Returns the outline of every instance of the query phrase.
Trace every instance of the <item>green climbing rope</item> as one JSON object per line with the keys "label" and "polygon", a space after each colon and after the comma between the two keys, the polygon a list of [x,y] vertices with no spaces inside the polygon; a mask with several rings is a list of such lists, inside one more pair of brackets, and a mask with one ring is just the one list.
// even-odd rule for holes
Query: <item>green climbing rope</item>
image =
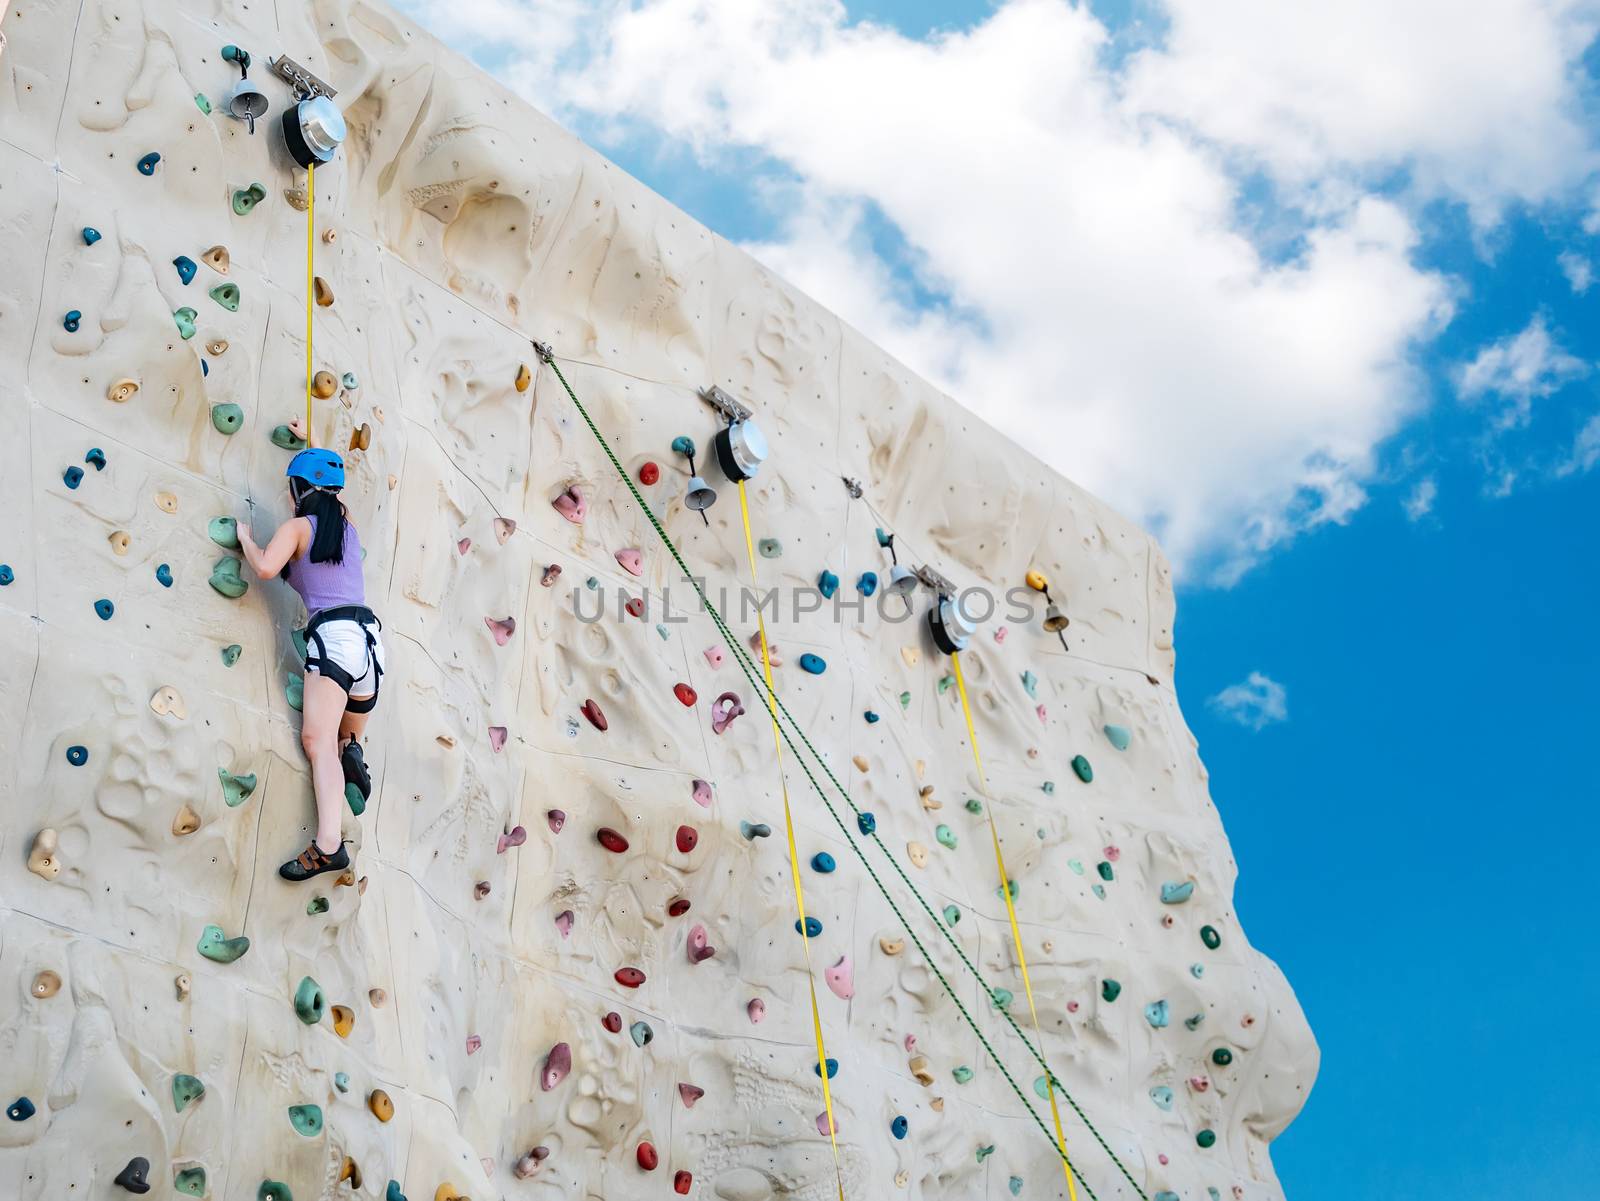
{"label": "green climbing rope", "polygon": [[[754,665],[692,572],[560,369],[550,346],[536,341],[532,344],[541,362],[550,367],[612,465],[713,620],[751,687],[758,693],[768,693],[755,674]],[[845,839],[946,992],[1049,1143],[1054,1154],[1061,1156],[1055,1139],[916,934],[821,787],[787,729],[782,729],[783,737]],[[1054,1074],[958,943],[941,922],[890,851],[874,833],[869,835],[957,954],[1053,1084],[1061,1093],[1096,1141],[1116,1165],[1142,1201],[1150,1199],[1069,1092]],[[861,811],[774,690],[769,697],[858,818]],[[1070,1168],[1092,1201],[1098,1201],[1097,1195],[1074,1163]]]}

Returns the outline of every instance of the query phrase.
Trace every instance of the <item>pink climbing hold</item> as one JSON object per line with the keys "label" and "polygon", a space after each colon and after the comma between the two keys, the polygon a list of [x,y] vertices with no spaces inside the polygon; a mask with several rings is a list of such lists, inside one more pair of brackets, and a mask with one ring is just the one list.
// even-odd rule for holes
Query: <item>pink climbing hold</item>
{"label": "pink climbing hold", "polygon": [[764,1001],[759,998],[754,998],[747,1003],[747,1016],[752,1024],[759,1024],[764,1018],[766,1014],[766,1007]]}
{"label": "pink climbing hold", "polygon": [[693,1108],[696,1102],[705,1095],[705,1089],[690,1083],[680,1082],[677,1087],[679,1094],[685,1108]]}
{"label": "pink climbing hold", "polygon": [[1115,845],[1108,845],[1103,848],[1103,854],[1106,859],[1111,862],[1115,862],[1119,860],[1120,856],[1120,848]]}
{"label": "pink climbing hold", "polygon": [[1078,1013],[1081,1004],[1076,1000],[1069,1000],[1066,1004],[1066,1008],[1069,1013]]}
{"label": "pink climbing hold", "polygon": [[474,894],[477,900],[482,900],[486,898],[490,895],[492,888],[490,882],[485,880],[479,880],[474,887]]}
{"label": "pink climbing hold", "polygon": [[472,543],[470,537],[464,537],[458,540],[457,546],[458,554],[464,556],[470,548]]}
{"label": "pink climbing hold", "polygon": [[[773,667],[781,666],[783,661],[777,646],[769,641],[766,648],[768,660]],[[759,629],[749,640],[751,649],[759,665],[762,651],[761,631]]]}
{"label": "pink climbing hold", "polygon": [[844,955],[832,966],[825,969],[824,974],[826,983],[832,992],[841,999],[850,1000],[854,995],[853,965],[848,955]]}
{"label": "pink climbing hold", "polygon": [[715,955],[715,948],[709,945],[707,931],[703,925],[697,923],[689,933],[686,946],[687,957],[692,964],[697,964]]}
{"label": "pink climbing hold", "polygon": [[712,726],[715,734],[722,735],[733,720],[745,712],[738,695],[730,691],[718,696],[711,706]]}
{"label": "pink climbing hold", "polygon": [[520,1179],[528,1179],[536,1175],[542,1163],[541,1159],[530,1153],[517,1158],[513,1167],[513,1174]]}
{"label": "pink climbing hold", "polygon": [[560,565],[552,563],[546,567],[541,577],[541,585],[547,588],[553,587],[561,575],[562,569]]}
{"label": "pink climbing hold", "polygon": [[557,929],[563,939],[569,938],[576,917],[571,909],[563,911],[556,916],[554,920]]}
{"label": "pink climbing hold", "polygon": [[616,551],[614,557],[621,566],[632,575],[636,577],[642,576],[642,552],[636,548],[625,548]]}
{"label": "pink climbing hold", "polygon": [[547,822],[552,833],[559,834],[563,828],[566,818],[565,811],[558,809],[552,809],[547,812]]}
{"label": "pink climbing hold", "polygon": [[695,689],[688,684],[680,682],[674,685],[674,694],[680,703],[686,707],[693,707],[697,701],[697,694]]}
{"label": "pink climbing hold", "polygon": [[503,750],[508,737],[508,728],[504,726],[496,726],[490,725],[488,729],[488,735],[492,751],[497,753]]}
{"label": "pink climbing hold", "polygon": [[1188,1078],[1188,1083],[1192,1090],[1198,1093],[1204,1093],[1210,1088],[1210,1082],[1208,1078],[1204,1076],[1197,1076]]}
{"label": "pink climbing hold", "polygon": [[838,1127],[837,1122],[832,1122],[830,1131],[830,1119],[827,1112],[823,1111],[817,1115],[816,1124],[819,1134],[826,1136],[830,1134],[836,1135],[838,1131]]}
{"label": "pink climbing hold", "polygon": [[994,641],[998,644],[1004,642],[1008,632],[1008,628],[1004,626],[999,626],[994,632]]}
{"label": "pink climbing hold", "polygon": [[560,515],[572,524],[583,524],[587,513],[586,501],[576,486],[570,486],[552,501],[552,505]]}
{"label": "pink climbing hold", "polygon": [[638,968],[629,966],[618,969],[614,974],[614,978],[618,984],[628,988],[639,988],[646,980],[645,974]]}
{"label": "pink climbing hold", "polygon": [[1036,705],[1036,714],[1042,723],[1047,722],[1047,712],[1046,707],[1043,703]]}
{"label": "pink climbing hold", "polygon": [[722,647],[714,645],[705,649],[703,654],[708,663],[713,669],[717,669],[722,665],[724,658],[724,651]]}
{"label": "pink climbing hold", "polygon": [[607,719],[597,703],[592,699],[586,699],[580,711],[583,715],[598,731],[605,732],[608,728]]}
{"label": "pink climbing hold", "polygon": [[697,778],[692,781],[692,799],[702,807],[709,808],[712,802],[712,790],[709,782]]}
{"label": "pink climbing hold", "polygon": [[497,854],[503,854],[507,849],[521,846],[526,842],[527,834],[525,828],[519,825],[508,832],[501,834],[497,840]]}
{"label": "pink climbing hold", "polygon": [[466,1053],[471,1056],[481,1049],[482,1045],[482,1040],[480,1036],[476,1034],[472,1034],[467,1037],[466,1042]]}
{"label": "pink climbing hold", "polygon": [[572,1069],[572,1057],[570,1045],[565,1042],[558,1042],[551,1049],[546,1058],[540,1077],[541,1091],[550,1091],[564,1080]]}
{"label": "pink climbing hold", "polygon": [[497,646],[505,646],[515,633],[516,625],[515,618],[509,616],[502,620],[496,620],[488,617],[484,619],[486,624],[493,634]]}
{"label": "pink climbing hold", "polygon": [[503,546],[517,530],[517,523],[511,519],[500,517],[496,517],[493,521],[494,532],[498,543]]}
{"label": "pink climbing hold", "polygon": [[902,1042],[905,1050],[908,1054],[913,1053],[917,1045],[916,1035],[908,1033]]}
{"label": "pink climbing hold", "polygon": [[680,825],[675,834],[675,845],[680,853],[687,854],[694,850],[698,841],[698,833],[693,827],[686,825]]}

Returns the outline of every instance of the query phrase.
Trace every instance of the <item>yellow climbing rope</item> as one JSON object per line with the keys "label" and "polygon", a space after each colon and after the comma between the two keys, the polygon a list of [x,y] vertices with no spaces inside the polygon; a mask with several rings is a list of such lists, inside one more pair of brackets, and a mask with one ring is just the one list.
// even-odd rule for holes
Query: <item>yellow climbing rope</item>
{"label": "yellow climbing rope", "polygon": [[307,203],[306,328],[306,406],[304,439],[307,447],[314,445],[312,422],[313,384],[314,369],[313,348],[314,277],[314,163],[307,167]]}
{"label": "yellow climbing rope", "polygon": [[[766,703],[771,722],[784,811],[787,844],[805,960],[812,1020],[817,1053],[817,1068],[821,1081],[840,1201],[844,1201],[844,1191],[824,1039],[815,988],[799,860],[783,764],[781,731],[779,726],[767,636],[759,598],[756,610],[761,647],[761,659],[766,685]],[[745,482],[740,480],[738,486],[745,545],[752,589],[758,588],[754,547]]]}
{"label": "yellow climbing rope", "polygon": [[[1041,1059],[1043,1055],[1043,1041],[1013,899],[1011,882],[1006,869],[980,752],[958,652],[951,655],[954,673],[990,830],[1000,881],[1000,890],[1005,902],[1016,953]],[[1063,1128],[1057,1101],[1054,1075],[1047,1067],[1045,1075],[1056,1138],[1071,1201],[1077,1201],[1076,1187],[1065,1144]]]}

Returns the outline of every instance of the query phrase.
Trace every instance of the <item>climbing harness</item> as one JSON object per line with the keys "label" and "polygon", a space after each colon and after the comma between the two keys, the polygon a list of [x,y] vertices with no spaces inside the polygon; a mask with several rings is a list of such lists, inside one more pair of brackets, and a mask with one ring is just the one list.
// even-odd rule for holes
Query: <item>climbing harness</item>
{"label": "climbing harness", "polygon": [[[376,706],[383,670],[376,653],[376,639],[373,632],[374,627],[381,631],[382,625],[374,612],[365,606],[347,605],[321,610],[311,620],[305,632],[306,648],[305,667],[334,681],[349,695],[353,686],[371,670],[373,675],[374,687],[371,696],[354,700],[347,699],[346,711],[359,714],[371,712]],[[360,675],[354,675],[342,667],[329,656],[319,628],[330,622],[347,620],[357,623],[365,638],[366,662]]]}
{"label": "climbing harness", "polygon": [[[1000,882],[1000,891],[1004,900],[1013,939],[1013,943],[1041,1057],[1043,1053],[1043,1040],[1014,903],[1010,878],[1006,869],[993,811],[993,802],[988,788],[962,670],[959,651],[951,653],[952,665],[982,795]],[[1055,1095],[1054,1074],[1046,1069],[1048,1097],[1059,1151],[1071,1201],[1076,1201],[1076,1193],[1059,1110]]]}
{"label": "climbing harness", "polygon": [[[775,705],[789,727],[780,727],[782,736],[843,836],[938,981],[1023,1106],[1053,1147],[1056,1141],[900,909],[823,790],[790,733],[790,727],[856,816],[864,832],[869,829],[860,809],[775,692],[768,692],[769,705]],[[682,557],[561,370],[550,345],[533,340],[532,345],[542,364],[548,365],[684,576],[688,579],[752,688],[761,689],[751,660]],[[874,831],[867,833],[909,890],[1047,1076],[1052,1087],[1057,1088],[1141,1200],[1149,1201],[1147,1194],[1068,1091],[1054,1075],[994,989],[990,987],[962,947],[936,915],[896,858]],[[1074,1164],[1070,1169],[1091,1200],[1097,1201],[1097,1195]]]}

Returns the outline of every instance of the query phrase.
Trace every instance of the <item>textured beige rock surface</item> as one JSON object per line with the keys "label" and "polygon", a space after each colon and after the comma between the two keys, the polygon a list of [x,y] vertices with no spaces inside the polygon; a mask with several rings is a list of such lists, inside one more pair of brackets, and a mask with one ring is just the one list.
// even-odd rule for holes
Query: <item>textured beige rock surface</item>
{"label": "textured beige rock surface", "polygon": [[[756,536],[781,539],[782,557],[759,560],[764,584],[791,588],[888,569],[874,526],[963,585],[1005,590],[1042,568],[1071,612],[1070,655],[1033,623],[988,622],[964,658],[1053,1067],[1148,1195],[1278,1197],[1267,1146],[1301,1108],[1316,1072],[1317,1047],[1282,974],[1250,947],[1230,908],[1235,866],[1173,690],[1172,581],[1150,537],[994,433],[830,315],[380,5],[12,0],[0,73],[0,554],[16,578],[0,590],[0,919],[0,1103],[27,1096],[37,1114],[0,1124],[0,1179],[23,1201],[122,1196],[111,1180],[134,1155],[149,1158],[155,1197],[173,1196],[173,1171],[203,1165],[210,1197],[248,1199],[270,1178],[306,1198],[382,1195],[393,1178],[411,1199],[672,1196],[672,1173],[692,1171],[694,1195],[737,1201],[834,1196],[768,726],[737,669],[702,656],[717,636],[548,369],[517,390],[531,336],[549,341],[629,471],[653,459],[664,475],[645,495],[695,570],[731,592],[745,574],[736,494],[721,476],[709,527],[684,507],[676,434],[709,446],[715,423],[694,390],[716,382],[758,409],[774,453],[750,491]],[[285,453],[268,440],[303,397],[306,218],[275,125],[287,94],[263,66],[285,51],[338,87],[351,139],[315,181],[317,268],[336,300],[316,310],[316,366],[359,382],[317,406],[317,441],[342,449],[365,423],[371,446],[349,453],[348,501],[364,535],[369,596],[385,622],[390,670],[369,747],[376,788],[364,817],[345,820],[365,887],[286,886],[273,869],[307,841],[311,794],[285,685],[299,672],[288,632],[302,617],[286,587],[256,583],[237,601],[211,589],[213,516],[281,520]],[[818,981],[849,1197],[968,1198],[1065,1194],[1051,1148],[955,1009],[792,762],[799,851],[834,855],[837,873],[804,872],[818,970],[850,955],[856,992],[844,1001]],[[773,623],[779,691],[894,852],[921,843],[928,865],[905,868],[934,908],[960,907],[953,938],[1025,1015],[984,821],[962,805],[978,790],[955,693],[921,622],[892,622],[869,605],[861,622],[785,612]],[[1035,1066],[920,910],[911,922],[1038,1112]],[[255,133],[215,111],[236,75],[219,52],[229,41],[249,48],[275,109]],[[1101,1198],[1135,1195],[1071,1113],[1068,1147]],[[355,1017],[348,1037],[298,1020],[291,999],[307,974]],[[667,590],[683,624],[617,617],[615,595]],[[206,925],[252,941],[231,965],[195,952]],[[546,1092],[537,1077],[553,1043],[571,1044],[572,1075]],[[709,704],[726,688],[751,712],[713,736]],[[548,503],[570,485],[588,498],[586,523],[569,524]],[[28,870],[36,834],[56,831],[53,878]],[[175,1113],[172,1076],[199,1076],[206,1094]],[[300,1136],[287,1107],[322,1105],[323,1132]],[[238,806],[226,804],[218,771],[259,781]],[[224,437],[210,419],[213,404],[239,404],[243,428]],[[717,955],[691,964],[684,943],[699,921]],[[594,841],[601,825],[624,832],[632,849],[615,857]],[[873,849],[868,856],[908,915],[911,897]],[[380,1124],[365,1102],[376,1087],[394,1099],[394,1120]],[[267,197],[246,217],[229,202],[256,181]],[[241,289],[237,313],[206,295],[224,279]],[[536,1145],[551,1153],[527,1180],[512,1167]],[[1160,885],[1188,881],[1193,899],[1163,906]],[[501,647],[484,622],[510,616],[517,632]],[[590,697],[608,714],[604,734],[578,714]],[[635,1165],[640,1139],[661,1151],[654,1174]],[[171,314],[195,309],[199,332],[184,341]],[[1173,1020],[1153,1029],[1143,1008],[1164,998]],[[528,841],[497,855],[498,836],[520,824]],[[647,974],[637,991],[613,981],[624,964]],[[774,838],[745,840],[740,821],[770,823]],[[186,287],[171,264],[181,254],[201,265]],[[672,846],[680,824],[699,830],[692,853]],[[639,581],[612,556],[643,549]],[[795,666],[807,650],[830,664],[816,677]],[[211,246],[228,248],[225,277],[203,260]],[[1107,723],[1132,732],[1126,752],[1106,740]],[[914,1078],[910,1034],[933,1083]],[[348,1155],[363,1183],[338,1182]],[[688,1109],[679,1082],[706,1090]]]}

